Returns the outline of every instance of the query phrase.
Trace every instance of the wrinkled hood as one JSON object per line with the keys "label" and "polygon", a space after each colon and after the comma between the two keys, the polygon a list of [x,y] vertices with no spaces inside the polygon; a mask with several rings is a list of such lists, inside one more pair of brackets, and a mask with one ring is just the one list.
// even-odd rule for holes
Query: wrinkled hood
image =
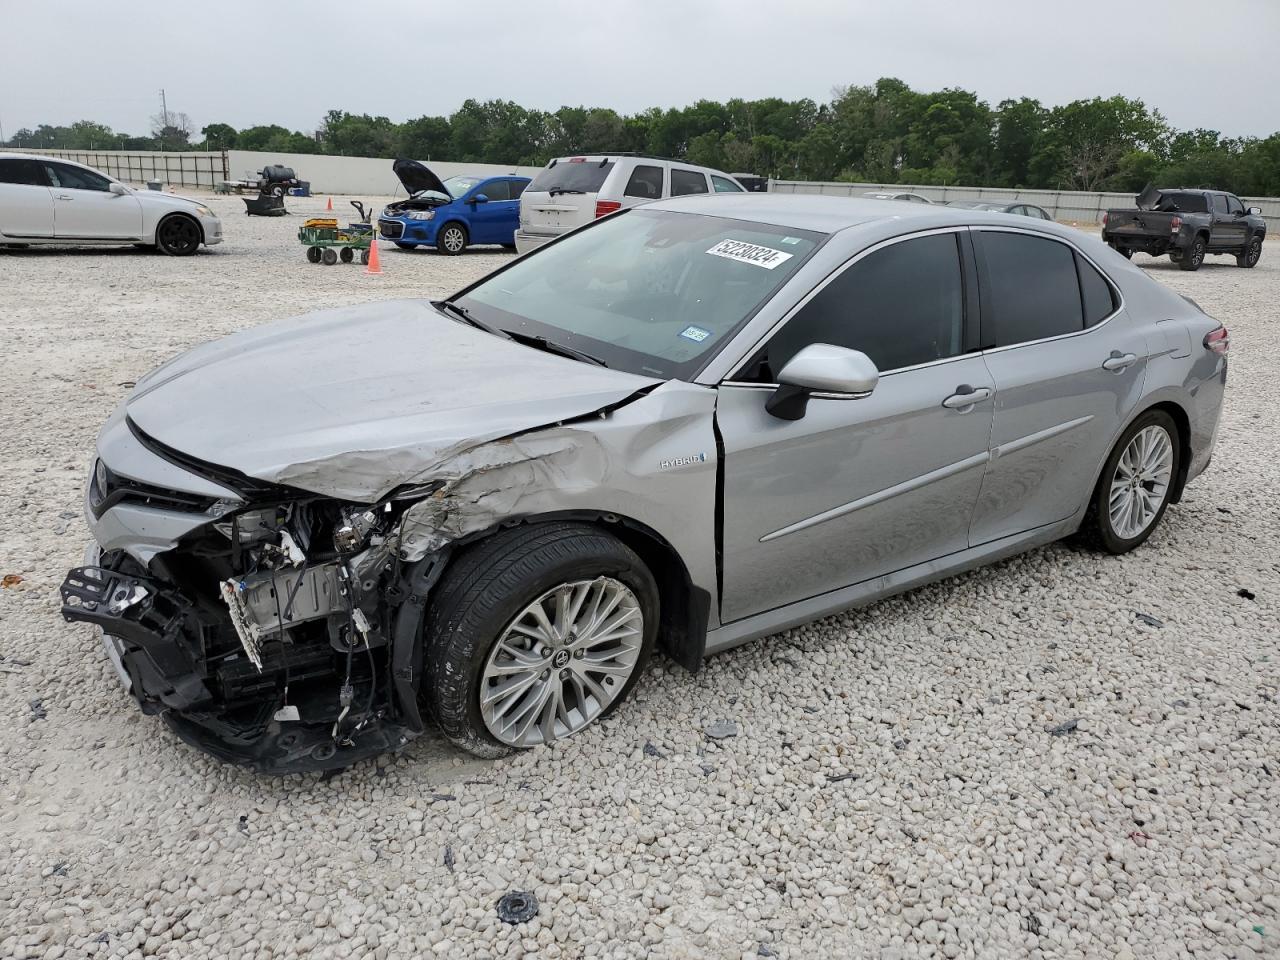
{"label": "wrinkled hood", "polygon": [[418,161],[410,159],[396,159],[393,164],[393,170],[402,184],[411,196],[418,193],[429,191],[440,193],[447,197],[451,196],[441,180],[427,167]]}
{"label": "wrinkled hood", "polygon": [[617,404],[660,381],[540,352],[457,322],[421,300],[400,300],[329,310],[244,331],[193,349],[141,379],[126,404],[127,416],[146,434],[181,453],[261,479],[343,499],[371,502],[403,483],[430,481],[433,469],[469,447],[591,413]]}
{"label": "wrinkled hood", "polygon": [[1162,192],[1149,183],[1143,189],[1135,198],[1135,203],[1139,210],[1154,210],[1156,206],[1160,201],[1162,196]]}

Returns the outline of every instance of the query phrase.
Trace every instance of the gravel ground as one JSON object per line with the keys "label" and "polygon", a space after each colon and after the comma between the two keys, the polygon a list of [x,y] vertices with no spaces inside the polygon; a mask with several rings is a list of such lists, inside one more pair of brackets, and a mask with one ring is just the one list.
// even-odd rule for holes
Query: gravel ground
{"label": "gravel ground", "polygon": [[[384,276],[367,277],[358,266],[309,266],[292,236],[302,218],[246,219],[236,198],[216,198],[230,241],[186,261],[130,250],[0,254],[4,376],[0,381],[0,572],[23,577],[0,593],[0,957],[823,957],[1163,957],[1280,956],[1280,552],[1278,417],[1280,413],[1280,245],[1271,243],[1255,271],[1214,258],[1196,275],[1140,257],[1155,275],[1231,326],[1232,378],[1215,462],[1142,550],[1118,559],[1059,545],[759,642],[710,661],[697,677],[658,661],[618,716],[570,741],[490,764],[459,755],[430,738],[332,779],[256,777],[193,752],[124,697],[90,630],[60,622],[56,587],[87,539],[79,502],[94,434],[132,380],[182,348],[277,316],[382,297],[444,294],[503,261],[499,251],[453,258],[383,249]],[[514,927],[498,920],[494,904],[507,890],[533,891],[541,907],[535,919]],[[257,416],[226,397],[227,417]],[[316,199],[290,202],[296,213],[319,211]],[[388,345],[369,343],[367,363]]]}

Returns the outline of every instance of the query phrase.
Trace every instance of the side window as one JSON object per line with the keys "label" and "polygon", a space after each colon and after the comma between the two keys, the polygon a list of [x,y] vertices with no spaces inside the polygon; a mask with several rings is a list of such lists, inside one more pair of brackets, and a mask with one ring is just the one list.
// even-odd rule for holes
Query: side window
{"label": "side window", "polygon": [[489,181],[475,192],[485,194],[490,202],[505,201],[511,199],[509,186],[507,181],[501,180]]}
{"label": "side window", "polygon": [[1242,215],[1244,211],[1243,203],[1235,196],[1227,196],[1227,213],[1235,215]]}
{"label": "side window", "polygon": [[521,180],[519,181],[508,181],[511,197],[514,200],[519,199],[524,190],[528,185],[528,181]]}
{"label": "side window", "polygon": [[708,192],[706,177],[701,173],[696,171],[671,168],[671,197],[695,194],[704,194]]}
{"label": "side window", "polygon": [[712,184],[715,192],[743,192],[741,187],[727,178],[715,175],[711,175]]}
{"label": "side window", "polygon": [[857,349],[867,354],[883,372],[958,355],[962,349],[964,298],[957,234],[947,233],[896,242],[857,261],[828,283],[775,335],[747,372],[749,378],[773,383],[781,369],[796,352],[812,343],[825,343]]}
{"label": "side window", "polygon": [[108,191],[110,182],[106,177],[91,171],[61,163],[44,163],[52,186],[73,189],[91,190],[104,192]]}
{"label": "side window", "polygon": [[1113,288],[1090,263],[1076,253],[1076,268],[1078,273],[1080,289],[1083,302],[1085,327],[1092,327],[1112,314],[1118,305]]}
{"label": "side window", "polygon": [[1046,211],[1041,208],[1033,206],[1028,206],[1028,209],[1031,213],[1034,216],[1044,220],[1050,220],[1051,218]]}
{"label": "side window", "polygon": [[624,196],[646,199],[657,199],[662,197],[663,179],[663,171],[661,167],[645,165],[636,165],[625,187]]}
{"label": "side window", "polygon": [[1221,194],[1211,194],[1212,212],[1219,214],[1227,214],[1227,199],[1225,195]]}
{"label": "side window", "polygon": [[1081,293],[1072,248],[1055,240],[1023,234],[987,230],[974,233],[981,246],[984,317],[983,341],[986,346],[997,347],[1039,340],[1083,329]]}
{"label": "side window", "polygon": [[19,159],[0,159],[0,183],[39,186],[47,186],[48,182],[42,165],[35,160]]}

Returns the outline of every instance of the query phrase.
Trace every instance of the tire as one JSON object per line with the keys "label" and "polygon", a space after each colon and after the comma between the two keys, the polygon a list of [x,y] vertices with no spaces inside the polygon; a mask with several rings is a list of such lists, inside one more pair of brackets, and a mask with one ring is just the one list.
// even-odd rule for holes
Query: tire
{"label": "tire", "polygon": [[468,241],[468,236],[465,227],[458,223],[449,223],[441,228],[436,237],[436,248],[438,252],[447,255],[460,255],[465,251]]}
{"label": "tire", "polygon": [[1259,235],[1253,235],[1248,241],[1244,249],[1236,258],[1237,266],[1244,268],[1252,268],[1259,262],[1262,250],[1263,237]]}
{"label": "tire", "polygon": [[188,256],[194,254],[199,248],[202,241],[202,232],[200,226],[194,219],[183,214],[171,214],[164,219],[157,225],[155,237],[157,250],[169,256]]}
{"label": "tire", "polygon": [[411,250],[415,248],[417,244],[399,241],[395,241],[394,244],[397,248],[404,250]]}
{"label": "tire", "polygon": [[270,187],[269,193],[271,197],[279,198],[283,197],[285,193],[285,187],[280,184],[275,184]]}
{"label": "tire", "polygon": [[[1141,545],[1158,526],[1167,508],[1179,474],[1183,451],[1176,426],[1171,416],[1163,410],[1149,410],[1135,419],[1120,437],[1105,463],[1081,529],[1081,535],[1091,547],[1113,554],[1123,554]],[[1158,503],[1153,510],[1150,496],[1144,496],[1147,504],[1138,527],[1123,525],[1136,519],[1124,511],[1124,504],[1132,502],[1132,495],[1122,500],[1126,470],[1121,470],[1121,461],[1137,438],[1144,433],[1158,444],[1161,433],[1168,446],[1168,460],[1161,459],[1158,469],[1143,470],[1132,481],[1149,493],[1159,495]],[[1119,516],[1113,512],[1113,496]],[[1148,447],[1154,455],[1158,447]]]}
{"label": "tire", "polygon": [[1127,260],[1131,259],[1133,255],[1132,249],[1128,248],[1124,248],[1113,245],[1112,248],[1113,249]]}
{"label": "tire", "polygon": [[368,265],[370,258],[370,254],[368,249],[361,250],[360,259],[360,263],[363,265]]}
{"label": "tire", "polygon": [[338,253],[334,248],[330,247],[323,249],[322,256],[322,261],[325,266],[332,266],[338,262]]}
{"label": "tire", "polygon": [[317,264],[321,262],[322,256],[322,251],[320,247],[312,246],[307,249],[306,254],[307,260],[313,264]]}
{"label": "tire", "polygon": [[1185,251],[1180,258],[1175,261],[1183,271],[1197,271],[1203,263],[1207,250],[1207,239],[1202,235],[1197,235],[1190,248]]}
{"label": "tire", "polygon": [[[445,737],[461,748],[482,758],[494,758],[547,741],[546,700],[529,699],[548,692],[565,711],[550,718],[551,740],[571,735],[609,715],[629,694],[643,672],[655,642],[660,603],[655,579],[639,557],[610,533],[575,523],[544,523],[508,528],[472,547],[455,560],[434,593],[424,636],[423,698]],[[585,590],[574,625],[580,627],[592,603],[593,590],[613,592],[619,599],[613,614],[629,612],[629,621],[613,628],[635,631],[617,653],[620,660],[611,676],[582,667],[587,653],[601,656],[601,645],[588,643],[581,654],[570,641],[543,643],[513,629],[538,602],[552,603],[556,590]],[[489,667],[532,681],[508,701],[497,700],[490,710],[506,709],[506,720],[515,720],[501,739],[486,720],[480,697],[505,681],[484,674]],[[527,673],[498,645],[503,642],[531,647],[521,652],[540,659]],[[581,679],[594,673],[593,685],[612,699],[602,707],[598,701],[577,699],[590,692]],[[628,672],[622,672],[621,658],[631,664]],[[563,724],[561,716],[572,718],[572,724]]]}
{"label": "tire", "polygon": [[339,257],[342,263],[346,264],[352,262],[354,258],[354,253],[351,248],[345,247],[340,250]]}

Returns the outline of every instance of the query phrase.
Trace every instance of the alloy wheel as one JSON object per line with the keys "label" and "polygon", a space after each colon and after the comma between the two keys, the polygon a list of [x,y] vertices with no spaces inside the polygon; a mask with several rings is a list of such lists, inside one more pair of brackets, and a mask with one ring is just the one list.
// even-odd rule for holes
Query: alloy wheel
{"label": "alloy wheel", "polygon": [[464,237],[460,229],[454,228],[446,228],[442,240],[446,249],[452,253],[460,252],[464,244]]}
{"label": "alloy wheel", "polygon": [[1116,536],[1125,540],[1131,540],[1145,532],[1158,515],[1169,492],[1174,462],[1174,446],[1165,428],[1159,425],[1150,425],[1135,434],[1120,457],[1111,482],[1108,506],[1110,523]]}
{"label": "alloy wheel", "polygon": [[163,224],[161,232],[161,242],[169,252],[180,255],[191,251],[199,245],[199,229],[194,222],[184,216],[171,218]]}
{"label": "alloy wheel", "polygon": [[645,618],[636,595],[625,584],[608,576],[559,584],[528,604],[509,624],[493,646],[483,669],[479,690],[481,716],[489,733],[506,745],[525,748],[574,734],[598,718],[621,695],[636,667],[643,644]]}

